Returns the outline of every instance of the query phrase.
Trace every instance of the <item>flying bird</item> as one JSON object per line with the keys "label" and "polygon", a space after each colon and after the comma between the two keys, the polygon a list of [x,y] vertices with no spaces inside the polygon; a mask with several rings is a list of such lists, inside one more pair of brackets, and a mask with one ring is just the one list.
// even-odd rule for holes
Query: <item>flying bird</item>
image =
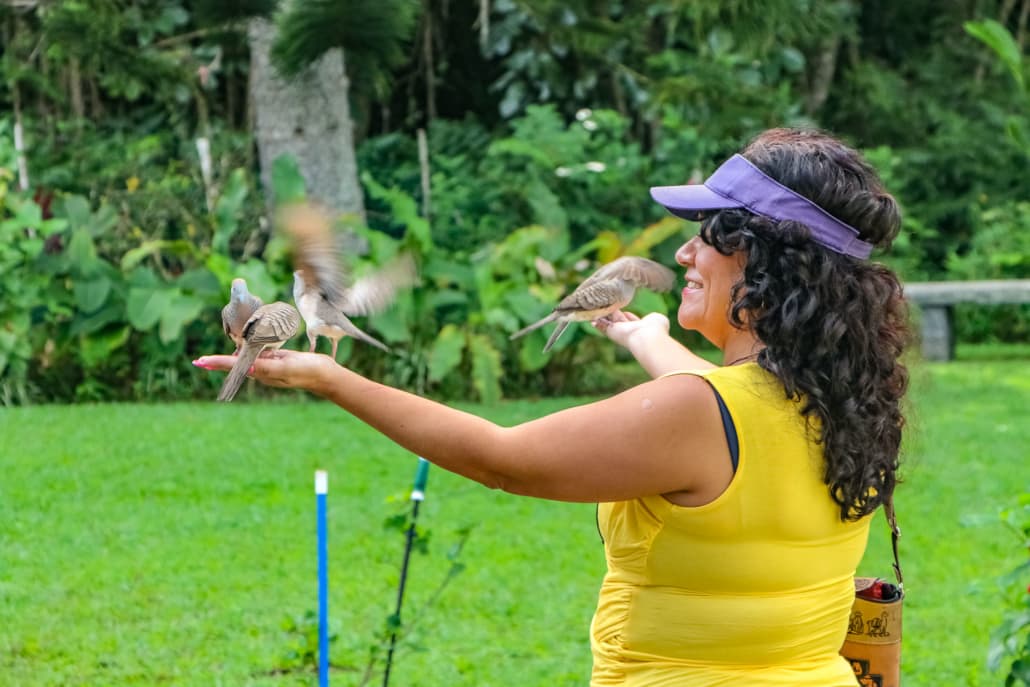
{"label": "flying bird", "polygon": [[378,270],[352,283],[343,269],[343,257],[327,214],[311,205],[300,204],[286,208],[280,215],[280,222],[292,241],[294,250],[294,299],[304,321],[311,352],[315,350],[318,336],[325,336],[332,341],[332,358],[336,357],[339,341],[345,336],[350,336],[388,352],[386,345],[358,328],[348,317],[374,314],[385,310],[393,301],[398,290],[413,285],[416,280],[415,262],[409,253],[403,254]]}
{"label": "flying bird", "polygon": [[228,337],[232,339],[236,346],[234,354],[238,354],[243,343],[242,332],[244,326],[257,309],[263,305],[263,300],[249,292],[246,281],[240,277],[232,280],[229,303],[221,310],[223,329]]}
{"label": "flying bird", "polygon": [[570,294],[561,300],[552,312],[542,319],[512,334],[510,339],[514,339],[556,320],[558,324],[543,349],[547,353],[571,322],[592,321],[604,318],[627,305],[632,301],[638,287],[661,292],[672,290],[675,282],[675,273],[667,267],[646,258],[625,256],[604,265],[584,281]]}
{"label": "flying bird", "polygon": [[242,385],[253,363],[264,350],[277,350],[298,332],[300,323],[300,316],[296,308],[288,303],[278,301],[258,308],[243,326],[241,333],[242,342],[237,359],[225,380],[218,396],[218,401],[231,401]]}

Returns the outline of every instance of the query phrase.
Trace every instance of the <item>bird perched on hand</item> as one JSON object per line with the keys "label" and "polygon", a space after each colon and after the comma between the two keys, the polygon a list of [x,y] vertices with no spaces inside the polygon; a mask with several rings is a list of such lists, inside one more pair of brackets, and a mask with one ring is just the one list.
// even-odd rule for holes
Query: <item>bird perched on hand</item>
{"label": "bird perched on hand", "polygon": [[512,334],[510,339],[514,339],[556,320],[558,324],[543,349],[547,353],[571,322],[602,319],[631,303],[637,288],[647,288],[654,291],[670,291],[675,283],[675,273],[667,267],[646,258],[625,256],[603,266],[579,285],[573,292],[564,298],[548,316]]}
{"label": "bird perched on hand", "polygon": [[257,309],[263,305],[263,300],[249,292],[246,281],[240,277],[232,280],[229,303],[221,310],[223,329],[236,345],[234,355],[238,354],[243,343],[242,332],[244,326]]}
{"label": "bird perched on hand", "polygon": [[416,280],[415,264],[410,254],[403,254],[387,265],[349,285],[342,266],[342,256],[328,216],[312,205],[300,204],[285,209],[280,215],[280,222],[292,241],[294,250],[294,299],[305,323],[311,351],[315,350],[318,335],[332,340],[332,356],[335,360],[339,341],[345,336],[350,336],[386,351],[388,347],[353,324],[348,316],[368,315],[382,311],[392,303],[398,290],[414,284]]}
{"label": "bird perched on hand", "polygon": [[295,307],[287,303],[278,301],[258,308],[246,322],[241,331],[242,342],[237,359],[225,380],[218,396],[218,401],[231,401],[242,385],[253,363],[264,350],[274,351],[278,349],[298,332],[300,323],[300,315]]}

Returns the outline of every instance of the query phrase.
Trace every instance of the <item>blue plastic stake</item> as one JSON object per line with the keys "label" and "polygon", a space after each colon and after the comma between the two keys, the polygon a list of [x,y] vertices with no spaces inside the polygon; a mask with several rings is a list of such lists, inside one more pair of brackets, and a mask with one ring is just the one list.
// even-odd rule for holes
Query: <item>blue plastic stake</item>
{"label": "blue plastic stake", "polygon": [[[411,518],[406,535],[406,542],[399,583],[395,614],[394,615],[398,628],[400,624],[401,612],[408,571],[410,556],[416,533],[416,524],[418,516],[420,503],[425,499],[425,493],[430,463],[423,458],[419,457],[417,470],[410,498],[412,505]],[[384,674],[383,687],[388,687],[397,635],[395,629],[391,634]]]}
{"label": "blue plastic stake", "polygon": [[328,601],[328,585],[327,562],[328,553],[327,538],[327,510],[326,505],[328,486],[328,472],[319,469],[315,474],[315,480],[317,531],[318,585],[318,596],[319,618],[318,633],[319,687],[328,687],[329,683]]}

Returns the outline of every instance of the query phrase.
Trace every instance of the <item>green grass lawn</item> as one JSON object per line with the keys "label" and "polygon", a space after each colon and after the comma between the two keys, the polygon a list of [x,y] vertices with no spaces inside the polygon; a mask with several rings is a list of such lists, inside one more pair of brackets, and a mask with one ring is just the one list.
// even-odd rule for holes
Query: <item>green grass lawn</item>
{"label": "green grass lawn", "polygon": [[[287,399],[277,402],[41,407],[0,410],[3,470],[0,493],[0,684],[12,687],[156,685],[314,685],[311,673],[276,671],[298,640],[283,624],[316,609],[314,469],[330,470],[329,523],[334,685],[359,685],[370,647],[394,604],[404,537],[383,522],[404,509],[416,459],[330,405]],[[433,469],[419,522],[429,531],[428,554],[413,557],[404,617],[418,621],[394,662],[393,685],[586,685],[590,669],[588,627],[604,565],[592,505],[555,503],[509,496]],[[996,685],[1001,681],[983,667],[989,634],[1003,613],[1003,597],[994,580],[1020,562],[1019,544],[992,516],[1030,486],[1029,360],[978,360],[914,368],[912,406],[904,483],[897,495],[907,587],[904,652],[905,685]],[[470,408],[507,425],[577,401],[562,399]],[[877,515],[863,573],[887,574],[889,550],[883,519]],[[448,552],[468,525],[473,527],[460,559],[466,567],[426,611],[425,605],[448,572]]]}

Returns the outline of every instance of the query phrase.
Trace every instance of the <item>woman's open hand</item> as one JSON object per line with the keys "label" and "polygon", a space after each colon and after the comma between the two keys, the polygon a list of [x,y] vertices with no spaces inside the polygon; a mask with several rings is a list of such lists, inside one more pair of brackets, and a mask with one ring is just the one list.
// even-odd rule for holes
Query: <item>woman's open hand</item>
{"label": "woman's open hand", "polygon": [[664,315],[656,312],[650,313],[641,318],[631,313],[619,310],[602,319],[593,322],[594,327],[618,345],[631,350],[631,339],[638,337],[643,338],[654,335],[668,338],[670,325],[668,318]]}
{"label": "woman's open hand", "polygon": [[[337,364],[328,355],[279,349],[275,351],[266,352],[256,359],[249,375],[267,386],[303,389],[316,392],[319,384]],[[231,355],[211,355],[201,357],[193,361],[194,365],[203,369],[229,372],[238,357]]]}

